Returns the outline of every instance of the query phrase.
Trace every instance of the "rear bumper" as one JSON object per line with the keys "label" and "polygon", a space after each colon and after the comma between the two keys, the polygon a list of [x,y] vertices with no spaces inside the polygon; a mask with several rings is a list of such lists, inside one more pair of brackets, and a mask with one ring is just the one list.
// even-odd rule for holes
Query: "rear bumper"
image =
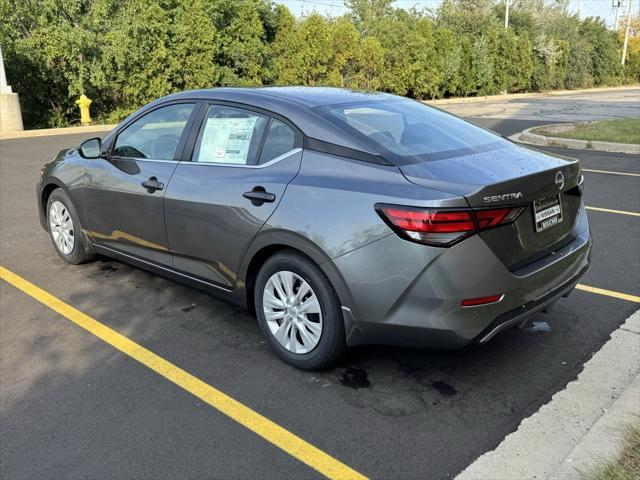
{"label": "rear bumper", "polygon": [[587,273],[589,267],[587,265],[583,270],[565,284],[560,286],[543,297],[539,299],[530,301],[526,304],[504,313],[496,318],[487,328],[476,337],[477,343],[485,343],[492,339],[499,332],[527,321],[531,316],[547,307],[562,297],[568,296],[582,277]]}
{"label": "rear bumper", "polygon": [[[387,344],[436,348],[457,348],[473,342],[486,342],[502,330],[520,323],[571,291],[580,278],[588,270],[590,262],[591,239],[585,210],[582,206],[573,229],[574,240],[550,255],[516,271],[510,272],[478,235],[474,236],[448,249],[433,248],[411,243],[392,235],[334,260],[349,289],[344,297],[349,299],[343,310],[348,329],[348,345]],[[489,296],[504,293],[503,301],[482,306],[461,308],[461,299]]]}

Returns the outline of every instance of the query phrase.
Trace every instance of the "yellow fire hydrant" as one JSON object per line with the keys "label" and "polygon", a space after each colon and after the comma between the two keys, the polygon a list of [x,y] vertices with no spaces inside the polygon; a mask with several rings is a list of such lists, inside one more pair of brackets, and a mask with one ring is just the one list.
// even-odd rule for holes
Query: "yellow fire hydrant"
{"label": "yellow fire hydrant", "polygon": [[89,107],[92,102],[85,94],[82,94],[79,99],[75,103],[79,106],[81,113],[81,125],[89,125],[92,121],[90,115]]}

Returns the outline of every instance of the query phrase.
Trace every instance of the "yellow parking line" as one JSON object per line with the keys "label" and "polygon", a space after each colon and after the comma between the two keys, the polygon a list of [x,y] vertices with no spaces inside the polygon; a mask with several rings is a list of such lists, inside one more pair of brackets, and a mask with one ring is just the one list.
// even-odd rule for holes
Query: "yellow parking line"
{"label": "yellow parking line", "polygon": [[595,211],[625,215],[632,216],[640,217],[640,213],[627,211],[610,209],[595,207],[586,206],[585,208],[588,210]]}
{"label": "yellow parking line", "polygon": [[581,284],[576,285],[576,289],[596,294],[608,296],[637,303],[640,303],[640,296],[637,296],[604,289],[599,288]]}
{"label": "yellow parking line", "polygon": [[236,400],[185,371],[147,349],[78,310],[14,273],[0,266],[0,277],[10,284],[107,343],[144,365],[195,396],[230,418],[330,479],[353,479],[366,480],[366,477],[272,421]]}
{"label": "yellow parking line", "polygon": [[584,169],[584,168],[580,171],[587,172],[596,173],[617,175],[628,176],[640,177],[640,174],[636,173],[632,173],[615,171],[600,170],[592,169]]}

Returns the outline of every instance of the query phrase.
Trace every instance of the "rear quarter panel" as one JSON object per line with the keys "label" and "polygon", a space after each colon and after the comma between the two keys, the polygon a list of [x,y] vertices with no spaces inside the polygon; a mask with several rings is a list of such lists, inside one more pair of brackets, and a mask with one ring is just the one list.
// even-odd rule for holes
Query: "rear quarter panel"
{"label": "rear quarter panel", "polygon": [[374,207],[376,203],[386,203],[417,206],[468,207],[467,202],[462,197],[421,187],[406,180],[397,167],[376,165],[312,151],[304,150],[300,172],[288,186],[280,205],[263,229],[262,233],[274,229],[292,232],[311,241],[323,251],[328,259],[333,259],[391,234],[391,229],[381,220]]}
{"label": "rear quarter panel", "polygon": [[407,181],[397,167],[382,166],[353,160],[313,151],[304,150],[300,171],[287,187],[286,192],[277,209],[260,231],[246,255],[240,275],[245,278],[248,264],[256,251],[271,245],[282,245],[297,249],[307,255],[322,268],[336,290],[343,306],[350,309],[354,307],[350,288],[333,260],[395,233],[384,223],[375,210],[375,204],[380,202],[404,205],[427,206],[468,207],[464,199],[447,193],[430,190]]}

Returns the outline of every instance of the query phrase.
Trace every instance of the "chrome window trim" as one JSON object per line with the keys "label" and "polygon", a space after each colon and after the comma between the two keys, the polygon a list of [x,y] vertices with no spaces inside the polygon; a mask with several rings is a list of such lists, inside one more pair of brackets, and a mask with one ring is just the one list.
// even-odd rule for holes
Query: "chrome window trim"
{"label": "chrome window trim", "polygon": [[250,164],[239,164],[216,162],[202,162],[186,161],[178,162],[184,165],[196,165],[205,166],[224,167],[243,168],[258,169],[265,168],[283,160],[300,152],[303,150],[301,147],[297,147],[263,164],[254,165]]}

